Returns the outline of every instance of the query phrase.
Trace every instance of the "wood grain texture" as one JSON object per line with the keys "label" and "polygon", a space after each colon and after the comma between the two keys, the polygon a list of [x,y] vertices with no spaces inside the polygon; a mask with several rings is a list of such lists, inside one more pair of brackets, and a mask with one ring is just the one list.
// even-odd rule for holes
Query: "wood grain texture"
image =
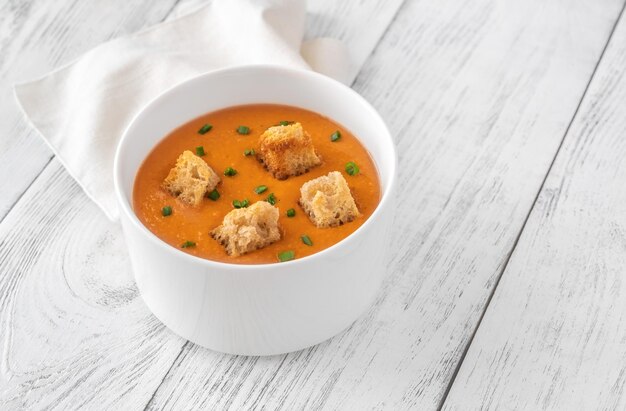
{"label": "wood grain texture", "polygon": [[366,1],[340,1],[318,0],[308,2],[308,29],[305,38],[328,37],[340,39],[346,44],[351,61],[350,78],[355,79],[366,61],[398,12],[403,0]]}
{"label": "wood grain texture", "polygon": [[[109,223],[54,159],[46,166],[47,157],[26,156],[19,146],[12,154],[29,169],[42,171],[0,224],[0,409],[140,409],[147,404],[186,342],[168,331],[149,312],[137,294],[119,226]],[[30,184],[28,174],[14,175],[1,178],[9,189],[1,188],[5,204],[13,204],[3,195],[19,196],[19,187]],[[354,47],[360,50],[373,49],[378,38],[351,36]],[[391,13],[386,21],[378,21],[380,34],[391,19]],[[328,13],[334,14],[335,2],[327,1]],[[177,13],[187,3],[179,3],[171,13]],[[15,126],[23,138],[29,138],[20,127]],[[334,35],[330,28],[317,30]],[[8,138],[1,129],[3,144]],[[63,14],[52,8],[47,13]],[[341,5],[342,10],[349,12],[351,8]],[[125,6],[120,8],[120,14],[128,11]],[[353,7],[366,7],[354,1]],[[399,5],[399,1],[390,1],[390,5]],[[45,11],[41,11],[43,19],[47,19]],[[15,59],[22,58],[16,50]],[[88,18],[84,24],[94,24]],[[79,24],[72,20],[66,24]]]}
{"label": "wood grain texture", "polygon": [[212,409],[437,409],[529,211],[621,9],[621,1],[588,2],[512,2],[447,0],[435,2],[407,2],[355,82],[355,88],[378,107],[396,136],[400,155],[400,183],[401,191],[389,277],[374,306],[346,332],[316,347],[288,355],[265,358],[227,357],[190,344],[186,346],[148,406],[152,409],[177,409],[191,406]]}
{"label": "wood grain texture", "polygon": [[131,272],[120,229],[109,222],[86,197],[57,161],[53,160],[14,209],[0,226],[0,356],[0,409],[134,409],[144,406],[179,353],[184,341],[171,333],[147,311],[138,294]]}
{"label": "wood grain texture", "polygon": [[52,153],[20,113],[13,96],[13,84],[39,77],[53,69],[71,61],[87,50],[113,37],[134,31],[162,20],[174,6],[175,0],[155,2],[143,0],[118,0],[114,2],[88,1],[6,1],[0,2],[0,113],[0,162],[3,166],[0,177],[0,221],[50,160]]}
{"label": "wood grain texture", "polygon": [[626,409],[626,225],[626,116],[626,15],[621,19],[541,192],[523,233],[447,399],[444,409],[482,409],[611,410]]}

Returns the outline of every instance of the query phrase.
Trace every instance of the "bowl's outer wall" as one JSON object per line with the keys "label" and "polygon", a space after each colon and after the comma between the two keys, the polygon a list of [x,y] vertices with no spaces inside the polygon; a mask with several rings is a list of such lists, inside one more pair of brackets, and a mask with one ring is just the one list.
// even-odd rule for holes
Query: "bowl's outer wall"
{"label": "bowl's outer wall", "polygon": [[[386,127],[378,115],[360,96],[341,84],[317,74],[264,66],[249,66],[207,74],[181,84],[155,100],[138,115],[124,135],[116,154],[115,177],[122,224],[138,287],[144,300],[153,313],[174,332],[200,345],[226,353],[250,355],[272,355],[301,349],[327,339],[349,326],[371,303],[386,273],[384,256],[389,243],[394,207],[393,184],[395,180],[396,159],[393,144]],[[301,260],[286,263],[251,266],[217,263],[193,257],[162,242],[140,224],[130,206],[134,178],[137,170],[149,150],[174,128],[204,113],[229,106],[260,102],[294,105],[327,115],[353,132],[368,148],[378,168],[384,195],[376,211],[356,232],[335,246]]]}
{"label": "bowl's outer wall", "polygon": [[271,355],[295,351],[326,340],[349,326],[371,303],[386,273],[384,257],[388,242],[380,240],[388,238],[391,221],[391,210],[386,210],[368,229],[367,233],[345,247],[340,248],[312,264],[303,264],[295,269],[289,264],[261,265],[255,270],[240,271],[232,270],[225,271],[195,264],[192,260],[165,259],[161,248],[153,242],[146,241],[142,234],[134,230],[127,216],[123,215],[122,220],[138,287],[144,300],[153,313],[174,332],[198,344],[222,352],[247,355]]}

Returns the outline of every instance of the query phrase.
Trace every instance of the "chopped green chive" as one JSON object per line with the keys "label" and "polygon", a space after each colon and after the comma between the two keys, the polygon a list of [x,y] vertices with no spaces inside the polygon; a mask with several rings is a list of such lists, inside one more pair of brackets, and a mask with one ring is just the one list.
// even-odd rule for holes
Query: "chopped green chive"
{"label": "chopped green chive", "polygon": [[290,218],[295,216],[296,212],[294,208],[291,208],[286,211],[286,213],[287,217],[291,217]]}
{"label": "chopped green chive", "polygon": [[233,203],[234,208],[238,209],[243,208],[245,208],[249,206],[249,200],[247,199],[243,199],[245,200],[233,200],[232,205]]}
{"label": "chopped green chive", "polygon": [[244,150],[244,156],[252,156],[256,154],[254,149],[248,149]]}
{"label": "chopped green chive", "polygon": [[196,147],[196,155],[199,156],[204,156],[205,154],[205,152],[203,146],[198,146],[200,147]]}
{"label": "chopped green chive", "polygon": [[207,197],[213,201],[217,201],[220,197],[220,193],[216,190],[218,189],[215,189],[213,190],[207,194]]}
{"label": "chopped green chive", "polygon": [[288,251],[283,251],[278,253],[278,255],[277,255],[280,262],[284,262],[292,260],[295,258],[295,252],[292,250],[286,250]]}
{"label": "chopped green chive", "polygon": [[312,246],[314,244],[308,235],[302,235],[301,238],[302,242],[308,246]]}
{"label": "chopped green chive", "polygon": [[268,187],[264,185],[260,185],[254,189],[255,193],[260,194],[261,194],[267,190],[268,188]]}
{"label": "chopped green chive", "polygon": [[207,123],[208,124],[203,125],[198,131],[198,133],[203,135],[205,134],[212,129],[212,125]]}
{"label": "chopped green chive", "polygon": [[341,139],[341,134],[339,130],[338,130],[331,134],[330,138],[331,142],[335,142]]}
{"label": "chopped green chive", "polygon": [[186,248],[195,247],[196,245],[196,243],[192,241],[185,241],[181,246],[181,248]]}
{"label": "chopped green chive", "polygon": [[233,176],[237,174],[237,172],[234,168],[230,167],[227,167],[224,172],[224,175],[227,176]]}
{"label": "chopped green chive", "polygon": [[249,127],[240,125],[236,130],[238,134],[245,135],[249,134],[250,133],[250,129]]}
{"label": "chopped green chive", "polygon": [[274,193],[271,193],[266,199],[266,201],[272,205],[275,205],[277,201],[276,197],[275,197]]}
{"label": "chopped green chive", "polygon": [[172,210],[171,206],[166,206],[162,208],[162,216],[166,217],[171,215],[172,214]]}
{"label": "chopped green chive", "polygon": [[352,176],[357,175],[360,171],[360,170],[357,164],[353,162],[347,162],[345,166],[345,170],[348,174]]}
{"label": "chopped green chive", "polygon": [[279,125],[284,126],[290,125],[294,123],[293,121],[280,121]]}

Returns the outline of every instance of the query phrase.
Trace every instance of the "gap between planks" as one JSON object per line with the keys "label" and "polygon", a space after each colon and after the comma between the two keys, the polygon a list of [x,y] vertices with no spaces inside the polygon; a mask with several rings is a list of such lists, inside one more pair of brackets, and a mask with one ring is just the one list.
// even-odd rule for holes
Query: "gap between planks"
{"label": "gap between planks", "polygon": [[189,345],[192,344],[190,341],[186,341],[182,346],[177,356],[173,360],[170,366],[159,383],[149,399],[143,409],[144,411],[148,409],[153,401],[154,398],[168,376],[174,366],[178,361],[181,356],[186,350]]}
{"label": "gap between planks", "polygon": [[455,368],[455,369],[437,409],[442,411],[451,389],[455,382],[460,369],[479,329],[486,313],[490,306],[493,297],[508,266],[512,256],[525,229],[530,216],[544,187],[548,177],[563,146],[564,142],[586,96],[590,86],[595,76],[599,66],[612,39],[617,26],[621,20],[626,6],[626,2],[624,2],[600,55],[596,63],[574,112],[565,130],[548,168],[538,189],[521,227],[508,254],[501,270],[497,277],[477,324],[471,336],[464,349],[460,359]]}
{"label": "gap between planks", "polygon": [[32,186],[40,177],[44,173],[55,157],[53,153],[41,169],[36,175],[33,179],[29,185],[17,198],[9,208],[6,213],[2,216],[0,216],[0,225],[4,220],[20,202],[24,196],[29,190]]}

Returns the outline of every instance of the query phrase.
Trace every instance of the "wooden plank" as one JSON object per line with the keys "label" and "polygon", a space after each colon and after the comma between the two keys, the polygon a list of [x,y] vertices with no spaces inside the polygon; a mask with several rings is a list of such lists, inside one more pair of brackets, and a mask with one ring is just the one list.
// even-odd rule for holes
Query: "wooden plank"
{"label": "wooden plank", "polygon": [[136,409],[144,406],[179,353],[184,341],[171,333],[148,313],[139,296],[131,273],[120,228],[111,224],[86,197],[57,161],[53,160],[0,227],[0,353],[0,409],[40,409],[50,407],[61,409]]}
{"label": "wooden plank", "polygon": [[305,38],[329,37],[339,39],[347,46],[347,50],[350,57],[351,65],[348,78],[355,79],[357,75],[391,23],[404,0],[390,0],[370,2],[356,6],[357,1],[344,1],[318,0],[308,2],[307,6],[308,16],[308,28]]}
{"label": "wooden plank", "polygon": [[[107,221],[61,167],[57,160],[53,159],[0,224],[0,364],[0,408],[131,409],[144,407],[185,345],[185,341],[166,330],[148,311],[137,294],[119,227]],[[354,43],[360,51],[375,47]],[[328,1],[329,13],[333,13],[334,2]],[[365,7],[354,2],[353,7]],[[369,42],[373,41],[371,37],[363,37]],[[387,4],[400,4],[395,0]]]}
{"label": "wooden plank", "polygon": [[2,115],[0,121],[0,163],[3,171],[0,176],[0,221],[52,157],[52,153],[20,113],[13,96],[13,84],[42,76],[54,68],[67,63],[89,49],[110,38],[134,31],[162,20],[177,1],[173,0],[158,2],[142,0],[121,0],[110,2],[73,0],[62,2],[6,1],[0,3],[0,111]]}
{"label": "wooden plank", "polygon": [[623,159],[626,153],[626,16],[622,15],[621,19],[535,205],[520,239],[447,399],[444,409],[544,409],[549,410],[626,409],[626,283],[623,276],[626,271],[626,164]]}
{"label": "wooden plank", "polygon": [[437,409],[510,252],[621,9],[621,1],[548,3],[539,0],[520,2],[442,0],[435,2],[407,2],[356,81],[355,88],[381,110],[396,137],[400,155],[400,198],[389,276],[373,308],[346,332],[316,347],[288,355],[266,358],[228,357],[188,344],[148,406],[152,409],[204,408],[209,409]]}

